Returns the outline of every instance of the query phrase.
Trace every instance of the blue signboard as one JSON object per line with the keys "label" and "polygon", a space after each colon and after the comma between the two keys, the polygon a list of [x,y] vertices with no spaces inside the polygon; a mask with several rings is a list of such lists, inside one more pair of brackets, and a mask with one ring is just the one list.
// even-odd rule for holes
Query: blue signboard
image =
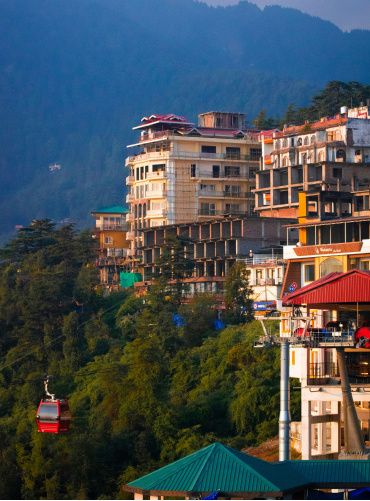
{"label": "blue signboard", "polygon": [[289,287],[289,292],[291,292],[291,293],[296,289],[292,286]]}
{"label": "blue signboard", "polygon": [[[253,308],[256,312],[257,311],[275,310],[276,306],[276,303],[274,302],[254,302],[253,304]],[[266,306],[267,304],[267,308]]]}

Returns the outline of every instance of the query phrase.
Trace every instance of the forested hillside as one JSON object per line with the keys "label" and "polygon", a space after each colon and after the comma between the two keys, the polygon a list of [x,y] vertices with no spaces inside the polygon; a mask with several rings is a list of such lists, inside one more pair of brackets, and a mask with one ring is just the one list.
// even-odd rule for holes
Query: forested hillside
{"label": "forested hillside", "polygon": [[[291,9],[268,7],[264,11],[245,1],[234,7],[215,8],[190,0],[12,0],[0,0],[0,176],[0,239],[12,233],[15,225],[24,225],[31,219],[49,217],[57,221],[68,218],[81,225],[91,224],[90,211],[100,206],[124,203],[125,192],[123,168],[127,145],[136,138],[131,129],[145,115],[153,113],[178,113],[196,121],[198,113],[216,109],[246,112],[249,122],[264,108],[268,115],[281,116],[292,101],[298,106],[307,106],[312,95],[329,80],[354,80],[365,83],[369,80],[370,31],[344,33],[332,24]],[[61,170],[49,174],[48,164],[61,163]]]}
{"label": "forested hillside", "polygon": [[[278,433],[280,365],[278,348],[255,349],[251,343],[261,332],[258,322],[245,323],[249,316],[241,315],[240,305],[250,308],[245,270],[236,266],[226,285],[226,314],[223,320],[230,326],[216,329],[217,312],[211,296],[201,295],[188,304],[179,304],[179,280],[189,269],[180,240],[175,242],[177,250],[148,295],[139,299],[130,290],[103,297],[97,283],[97,270],[90,262],[92,258],[92,240],[90,231],[78,232],[70,225],[57,229],[46,219],[22,230],[1,252],[0,286],[0,499],[121,499],[128,495],[119,490],[123,484],[218,440],[238,449],[259,443]],[[48,389],[59,398],[68,398],[73,417],[69,433],[61,435],[38,433],[35,417],[40,399],[44,397],[43,373],[54,375]],[[299,419],[300,392],[292,392],[292,419]],[[173,244],[166,242],[163,251],[168,254]]]}

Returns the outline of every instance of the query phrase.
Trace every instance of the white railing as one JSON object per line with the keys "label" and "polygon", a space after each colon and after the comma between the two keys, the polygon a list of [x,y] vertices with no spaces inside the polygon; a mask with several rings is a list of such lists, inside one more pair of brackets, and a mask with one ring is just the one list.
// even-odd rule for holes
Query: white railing
{"label": "white railing", "polygon": [[148,173],[146,175],[146,179],[162,179],[167,178],[167,173],[164,171],[156,171],[158,172],[154,172]]}
{"label": "white railing", "polygon": [[141,153],[135,156],[131,156],[127,158],[125,164],[126,166],[135,162],[137,162],[151,159],[155,159],[162,158],[160,159],[173,158],[199,159],[201,158],[215,159],[227,161],[250,162],[260,162],[260,156],[254,155],[237,154],[225,153],[208,153],[202,152],[176,151],[170,150],[172,151],[161,151],[157,152]]}
{"label": "white railing", "polygon": [[284,260],[280,257],[271,257],[255,256],[250,258],[242,259],[246,264],[247,265],[262,265],[262,264],[267,266],[280,264],[284,264]]}
{"label": "white railing", "polygon": [[165,198],[167,195],[167,191],[165,190],[155,190],[151,191],[147,191],[145,194],[145,197],[149,199],[154,198]]}
{"label": "white railing", "polygon": [[161,209],[149,210],[147,212],[147,217],[159,217],[167,215],[167,209],[163,209],[165,208]]}
{"label": "white railing", "polygon": [[130,185],[134,183],[135,181],[135,177],[131,175],[130,175],[126,177],[126,185]]}
{"label": "white railing", "polygon": [[135,199],[135,195],[131,193],[130,193],[126,195],[126,203],[130,203],[134,201]]}
{"label": "white railing", "polygon": [[129,213],[131,214],[127,214],[126,219],[127,222],[134,222],[135,218],[133,213]]}
{"label": "white railing", "polygon": [[133,231],[128,231],[126,234],[126,240],[134,240],[135,236],[135,232]]}

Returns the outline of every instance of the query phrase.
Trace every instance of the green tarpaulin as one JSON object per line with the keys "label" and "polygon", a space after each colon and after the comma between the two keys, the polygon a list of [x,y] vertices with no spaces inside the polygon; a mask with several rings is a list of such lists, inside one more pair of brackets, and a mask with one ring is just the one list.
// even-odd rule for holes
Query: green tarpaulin
{"label": "green tarpaulin", "polygon": [[141,282],[142,280],[142,275],[139,273],[131,273],[121,272],[120,275],[120,283],[123,288],[125,288],[133,286],[137,282]]}

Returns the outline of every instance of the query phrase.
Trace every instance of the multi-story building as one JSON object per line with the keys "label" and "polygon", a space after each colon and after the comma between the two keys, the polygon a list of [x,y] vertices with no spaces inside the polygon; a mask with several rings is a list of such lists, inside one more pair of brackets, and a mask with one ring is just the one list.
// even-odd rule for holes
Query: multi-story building
{"label": "multi-story building", "polygon": [[[344,351],[358,417],[360,422],[364,440],[369,444],[370,404],[370,350],[351,346],[352,333],[359,327],[370,324],[370,310],[366,304],[354,296],[359,289],[364,296],[366,287],[353,275],[351,270],[370,271],[370,233],[369,187],[362,191],[307,191],[299,194],[298,223],[286,225],[288,245],[284,246],[283,256],[288,265],[280,297],[284,299],[294,287],[298,293],[304,287],[309,287],[318,280],[318,285],[310,289],[311,299],[303,300],[299,311],[293,312],[292,308],[282,308],[281,336],[301,335],[307,318],[312,317],[309,326],[316,338],[309,347],[296,347],[292,345],[290,351],[290,376],[300,378],[302,397],[302,422],[294,424],[294,437],[301,442],[302,459],[338,458],[343,442],[343,427],[342,392],[337,362],[337,350],[331,347],[344,331],[348,337],[348,346]],[[316,289],[325,284],[329,273],[333,277],[324,296],[318,294]],[[299,242],[293,245],[289,241],[291,230],[299,232]],[[325,347],[320,347],[317,340],[321,334],[330,338]],[[335,285],[335,278],[346,272],[351,273],[343,277],[343,283]],[[334,294],[336,290],[345,295],[345,301],[339,301]]]}
{"label": "multi-story building", "polygon": [[[143,252],[143,261],[137,265],[135,270],[142,273],[144,281],[149,280],[153,274],[157,272],[155,261],[161,254],[161,248],[169,235],[177,235],[186,241],[186,252],[188,257],[194,261],[194,278],[208,277],[210,282],[215,282],[216,277],[226,277],[230,268],[236,260],[245,260],[251,256],[252,261],[257,259],[254,255],[261,247],[281,245],[284,241],[285,231],[281,230],[288,220],[284,219],[259,218],[247,216],[238,216],[234,215],[216,220],[211,219],[189,223],[181,223],[159,227],[146,228],[142,229],[143,240],[140,248]],[[265,267],[264,271],[270,268],[280,270],[270,273],[279,275],[279,280],[282,280],[282,267],[275,262],[270,262],[270,266]],[[251,264],[251,268],[255,267]]]}
{"label": "multi-story building", "polygon": [[172,115],[154,115],[142,118],[142,124],[133,128],[141,132],[139,140],[136,144],[130,145],[129,149],[138,148],[139,152],[126,158],[126,166],[131,169],[125,183],[131,187],[126,199],[132,209],[127,218],[131,225],[131,231],[127,234],[132,243],[129,256],[137,256],[141,238],[139,230],[164,225],[221,218],[228,214],[254,215],[254,196],[251,191],[255,186],[255,172],[259,167],[261,151],[256,129],[245,127],[245,115],[240,113],[226,113],[212,112],[199,115],[199,123],[197,127],[183,117]]}
{"label": "multi-story building", "polygon": [[370,181],[370,123],[368,106],[349,110],[345,106],[337,116],[323,118],[318,122],[297,126],[285,127],[283,131],[276,131],[269,135],[261,136],[262,146],[261,168],[256,174],[256,182],[255,199],[256,211],[265,216],[298,217],[299,193],[310,190],[355,192],[369,185]]}
{"label": "multi-story building", "polygon": [[106,288],[118,288],[120,271],[124,268],[129,244],[127,237],[128,226],[126,220],[128,209],[121,206],[115,206],[91,212],[96,221],[93,234],[97,242],[96,249],[97,256],[96,263],[100,270],[100,276],[101,284]]}

